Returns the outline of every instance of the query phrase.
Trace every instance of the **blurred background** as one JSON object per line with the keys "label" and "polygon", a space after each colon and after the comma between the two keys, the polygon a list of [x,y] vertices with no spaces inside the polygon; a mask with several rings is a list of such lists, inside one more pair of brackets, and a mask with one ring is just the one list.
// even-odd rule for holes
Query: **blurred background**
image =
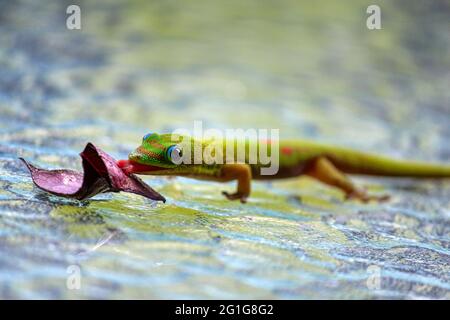
{"label": "blurred background", "polygon": [[[46,195],[35,189],[23,165],[16,158],[21,156],[44,168],[81,168],[78,154],[89,140],[117,158],[125,158],[147,132],[169,132],[177,128],[192,128],[194,120],[202,120],[205,128],[279,128],[281,137],[303,137],[404,158],[448,162],[450,157],[450,29],[450,2],[445,0],[271,1],[267,0],[241,1],[109,1],[101,4],[90,1],[0,1],[0,298],[283,298],[450,298],[450,186],[448,182],[357,178],[372,191],[390,193],[394,199],[386,204],[365,205],[344,201],[340,192],[304,178],[274,183],[255,183],[252,201],[245,206],[222,199],[220,190],[234,186],[182,179],[146,178],[147,182],[169,199],[167,204],[154,204],[130,194],[101,195],[87,202],[73,202]],[[66,9],[71,3],[81,7],[81,30],[66,29]],[[368,30],[366,8],[372,4],[380,5],[382,30]],[[78,266],[81,271],[81,287],[75,291],[67,287],[68,266]],[[376,269],[381,285],[375,289],[366,282]]]}

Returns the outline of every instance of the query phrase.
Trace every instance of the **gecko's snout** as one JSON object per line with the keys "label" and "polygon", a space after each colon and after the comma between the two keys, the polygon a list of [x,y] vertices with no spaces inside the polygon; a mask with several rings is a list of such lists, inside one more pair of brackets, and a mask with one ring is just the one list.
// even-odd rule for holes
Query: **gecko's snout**
{"label": "gecko's snout", "polygon": [[139,165],[139,161],[140,155],[138,151],[137,153],[137,149],[128,154],[128,159],[117,160],[117,164],[122,170],[128,174],[135,172],[136,166]]}
{"label": "gecko's snout", "polygon": [[143,147],[139,147],[129,153],[128,158],[129,161],[133,163],[145,163],[145,155],[141,149]]}

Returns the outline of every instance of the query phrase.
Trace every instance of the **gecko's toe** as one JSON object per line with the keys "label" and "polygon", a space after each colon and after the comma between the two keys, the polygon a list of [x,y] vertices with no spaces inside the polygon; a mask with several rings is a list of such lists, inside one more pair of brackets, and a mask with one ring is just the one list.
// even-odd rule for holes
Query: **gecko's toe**
{"label": "gecko's toe", "polygon": [[246,203],[247,201],[247,196],[244,195],[240,193],[236,192],[231,194],[225,191],[222,191],[222,194],[229,200],[240,200],[241,203]]}
{"label": "gecko's toe", "polygon": [[386,194],[379,196],[375,197],[377,201],[381,202],[385,202],[390,200],[391,198],[391,196],[387,194]]}
{"label": "gecko's toe", "polygon": [[358,200],[364,203],[367,203],[371,201],[384,202],[389,200],[391,196],[387,195],[376,196],[374,195],[369,195],[367,192],[359,190],[348,194],[346,196],[346,200]]}

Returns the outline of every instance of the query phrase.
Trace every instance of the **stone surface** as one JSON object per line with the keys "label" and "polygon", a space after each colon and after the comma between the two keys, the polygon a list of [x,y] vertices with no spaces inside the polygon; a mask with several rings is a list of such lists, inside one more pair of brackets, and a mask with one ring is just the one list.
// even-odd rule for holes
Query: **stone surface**
{"label": "stone surface", "polygon": [[[109,1],[105,4],[81,0],[82,30],[66,30],[64,1],[0,1],[0,252],[0,298],[230,298],[449,298],[450,190],[449,181],[354,178],[373,193],[389,193],[393,199],[385,204],[345,202],[341,193],[305,178],[273,183],[255,182],[249,204],[242,205],[222,199],[221,190],[233,191],[234,182],[226,185],[178,178],[145,177],[145,181],[168,199],[165,204],[150,205],[146,199],[127,193],[101,194],[87,201],[75,201],[37,192],[18,156],[44,168],[81,168],[78,153],[90,140],[117,159],[125,158],[147,132],[168,132],[177,128],[192,128],[194,120],[203,120],[204,128],[279,128],[281,136],[310,138],[402,158],[448,162],[450,155],[450,72],[449,6],[445,1],[382,1],[382,30],[370,31],[365,27],[366,9],[372,1],[235,1]],[[81,267],[81,288],[77,291],[66,288],[72,265]],[[380,286],[373,280],[380,276]]]}

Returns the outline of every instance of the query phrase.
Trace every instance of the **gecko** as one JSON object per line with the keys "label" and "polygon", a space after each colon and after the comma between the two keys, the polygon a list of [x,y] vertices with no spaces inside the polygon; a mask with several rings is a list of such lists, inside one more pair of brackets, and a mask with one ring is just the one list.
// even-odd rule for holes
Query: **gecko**
{"label": "gecko", "polygon": [[[193,138],[185,136],[180,136],[174,141],[172,134],[166,134],[148,133],[143,137],[141,145],[129,154],[128,159],[124,160],[118,160],[117,164],[126,174],[177,176],[221,182],[237,181],[237,189],[235,193],[222,192],[225,197],[231,200],[238,200],[245,203],[250,195],[252,180],[266,180],[291,178],[304,175],[315,179],[325,184],[343,190],[346,199],[356,199],[366,203],[371,200],[384,201],[389,199],[389,195],[371,195],[363,188],[356,186],[346,174],[354,174],[380,176],[426,178],[439,178],[450,177],[450,165],[435,163],[402,160],[355,150],[345,147],[323,144],[307,140],[280,140],[278,144],[278,171],[272,175],[264,175],[260,173],[263,166],[258,155],[256,163],[248,163],[248,153],[253,144],[259,149],[262,143],[267,143],[266,149],[271,153],[271,144],[267,142],[245,140],[245,161],[236,163],[222,162],[213,163],[204,161],[194,163],[195,152],[191,152],[185,159],[191,159],[190,163],[179,162],[183,155],[183,148],[180,144],[181,141],[189,141],[187,145],[193,147],[195,143],[202,146],[202,151],[212,143],[210,139],[197,141]],[[224,140],[222,144],[223,149],[221,157],[225,157],[227,144],[234,143],[235,152],[237,143]]]}

